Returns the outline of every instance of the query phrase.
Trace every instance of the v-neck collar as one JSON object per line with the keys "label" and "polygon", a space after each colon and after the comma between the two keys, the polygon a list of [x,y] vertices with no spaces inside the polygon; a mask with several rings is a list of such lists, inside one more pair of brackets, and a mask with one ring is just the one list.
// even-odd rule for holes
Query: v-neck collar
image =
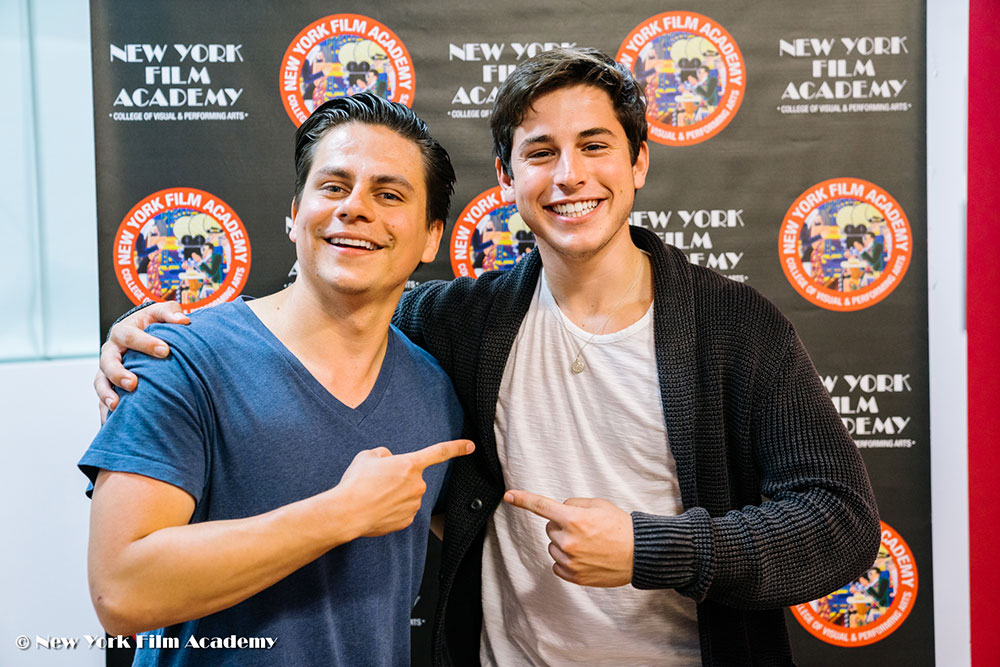
{"label": "v-neck collar", "polygon": [[364,400],[355,408],[349,407],[332,394],[273,333],[257,316],[241,297],[237,302],[237,309],[242,312],[249,323],[286,363],[290,370],[301,381],[301,386],[309,391],[322,405],[355,425],[360,426],[365,419],[374,412],[380,403],[391,380],[398,351],[398,333],[390,326],[388,334],[387,348],[375,383]]}

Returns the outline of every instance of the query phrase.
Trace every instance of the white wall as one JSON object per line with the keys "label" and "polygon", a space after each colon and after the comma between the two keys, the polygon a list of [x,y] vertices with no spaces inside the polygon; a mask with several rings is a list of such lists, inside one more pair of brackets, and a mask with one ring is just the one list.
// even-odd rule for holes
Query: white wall
{"label": "white wall", "polygon": [[[3,442],[4,476],[0,498],[0,524],[4,529],[3,547],[0,551],[0,588],[4,602],[0,618],[0,665],[104,665],[104,652],[86,649],[84,635],[104,636],[91,604],[87,587],[86,561],[89,503],[84,494],[86,479],[75,465],[99,427],[99,416],[90,385],[96,368],[96,357],[77,360],[0,364],[0,421],[4,426]],[[72,651],[17,650],[14,638],[26,634],[34,645],[36,635],[76,637],[85,645]]]}
{"label": "white wall", "polygon": [[966,343],[965,326],[965,286],[967,107],[969,9],[967,0],[928,0],[927,110],[929,305],[932,515],[934,574],[936,663],[947,667],[971,664],[970,643]]}
{"label": "white wall", "polygon": [[[95,180],[88,2],[81,0],[0,0],[0,88],[4,95],[0,110],[0,191],[0,263],[7,277],[0,301],[0,360],[61,358],[29,363],[0,363],[0,445],[6,470],[0,493],[0,526],[4,527],[3,547],[0,551],[0,665],[104,665],[104,651],[87,649],[84,635],[104,636],[90,603],[85,570],[89,502],[85,497],[86,479],[74,466],[100,424],[89,384],[95,371],[98,337]],[[26,634],[34,645],[36,636],[63,636],[79,639],[85,647],[65,651],[17,650],[15,639]]]}
{"label": "white wall", "polygon": [[0,9],[0,90],[4,91],[0,114],[0,224],[4,241],[0,246],[0,263],[8,279],[0,300],[5,320],[0,329],[0,360],[61,358],[92,353],[98,334],[97,254],[93,117],[88,3],[83,0],[1,0]]}
{"label": "white wall", "polygon": [[[33,273],[28,262],[0,243],[0,261],[19,288],[4,292],[4,323],[0,333],[0,358],[37,357],[96,354],[97,325],[96,235],[88,6],[84,0],[2,0],[0,10],[0,87],[9,97],[0,108],[0,222],[7,238],[21,238],[39,253],[41,268],[56,269],[57,281]],[[86,590],[85,563],[88,502],[83,495],[84,479],[74,465],[97,428],[97,413],[90,386],[97,356],[73,360],[0,364],[0,421],[5,429],[1,446],[8,471],[0,495],[6,547],[0,551],[0,586],[5,602],[0,617],[0,665],[103,665],[104,653],[79,648],[72,652],[17,651],[13,642],[19,634],[81,637],[101,633]],[[965,88],[956,89],[955,81],[967,81],[968,1],[928,0],[928,111],[928,145],[932,466],[937,662],[947,667],[969,665],[967,464],[964,309],[965,135]],[[40,333],[44,324],[50,335],[22,348],[14,348],[5,335],[16,331]],[[59,310],[45,310],[34,290],[61,290],[67,297]],[[58,82],[59,96],[37,98],[25,85],[32,79]],[[72,215],[75,231],[69,235],[54,227],[64,215]]]}

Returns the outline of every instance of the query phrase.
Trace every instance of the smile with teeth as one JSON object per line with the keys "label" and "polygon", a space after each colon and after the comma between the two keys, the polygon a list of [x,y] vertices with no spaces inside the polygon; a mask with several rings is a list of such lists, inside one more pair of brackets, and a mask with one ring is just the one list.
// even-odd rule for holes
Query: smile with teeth
{"label": "smile with teeth", "polygon": [[340,245],[360,248],[373,251],[378,249],[380,247],[371,242],[359,239],[339,237],[332,237],[325,240],[332,245]]}
{"label": "smile with teeth", "polygon": [[561,216],[574,218],[583,216],[596,208],[599,204],[601,200],[589,200],[569,203],[554,204],[548,207],[557,214]]}

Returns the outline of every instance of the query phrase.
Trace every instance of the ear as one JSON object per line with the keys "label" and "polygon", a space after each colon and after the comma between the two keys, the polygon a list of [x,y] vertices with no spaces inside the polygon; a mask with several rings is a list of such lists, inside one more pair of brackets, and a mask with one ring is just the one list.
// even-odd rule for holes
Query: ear
{"label": "ear", "polygon": [[430,263],[435,259],[443,233],[444,223],[442,220],[434,220],[430,226],[421,258],[421,263]]}
{"label": "ear", "polygon": [[516,194],[512,177],[506,173],[499,158],[495,158],[495,166],[497,174],[498,182],[500,186],[503,201],[509,203],[514,203],[516,200]]}
{"label": "ear", "polygon": [[290,213],[293,223],[290,228],[288,234],[289,238],[293,243],[296,242],[297,228],[295,222],[297,214],[297,208],[296,203],[294,197],[291,202],[290,209]]}
{"label": "ear", "polygon": [[648,143],[644,141],[640,146],[633,168],[633,174],[634,186],[636,190],[641,189],[644,185],[649,166],[649,154]]}

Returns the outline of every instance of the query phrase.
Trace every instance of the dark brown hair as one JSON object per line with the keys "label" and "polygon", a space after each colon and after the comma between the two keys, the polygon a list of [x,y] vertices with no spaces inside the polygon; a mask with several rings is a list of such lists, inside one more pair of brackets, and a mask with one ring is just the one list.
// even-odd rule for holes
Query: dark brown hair
{"label": "dark brown hair", "polygon": [[502,84],[496,98],[490,120],[494,151],[507,175],[511,175],[510,162],[514,130],[522,123],[533,102],[542,95],[562,88],[580,85],[594,86],[606,92],[610,97],[616,116],[623,127],[629,143],[631,160],[635,164],[641,144],[647,140],[646,102],[644,93],[627,68],[600,51],[587,48],[556,48],[537,55],[518,65]]}
{"label": "dark brown hair", "polygon": [[427,226],[438,219],[446,224],[456,177],[448,152],[429,133],[427,126],[411,109],[399,103],[391,102],[371,93],[365,92],[354,95],[336,98],[320,105],[298,129],[295,136],[295,205],[299,205],[304,187],[310,172],[316,145],[327,132],[340,125],[351,122],[355,122],[384,127],[415,143],[420,150],[423,157],[427,197]]}

